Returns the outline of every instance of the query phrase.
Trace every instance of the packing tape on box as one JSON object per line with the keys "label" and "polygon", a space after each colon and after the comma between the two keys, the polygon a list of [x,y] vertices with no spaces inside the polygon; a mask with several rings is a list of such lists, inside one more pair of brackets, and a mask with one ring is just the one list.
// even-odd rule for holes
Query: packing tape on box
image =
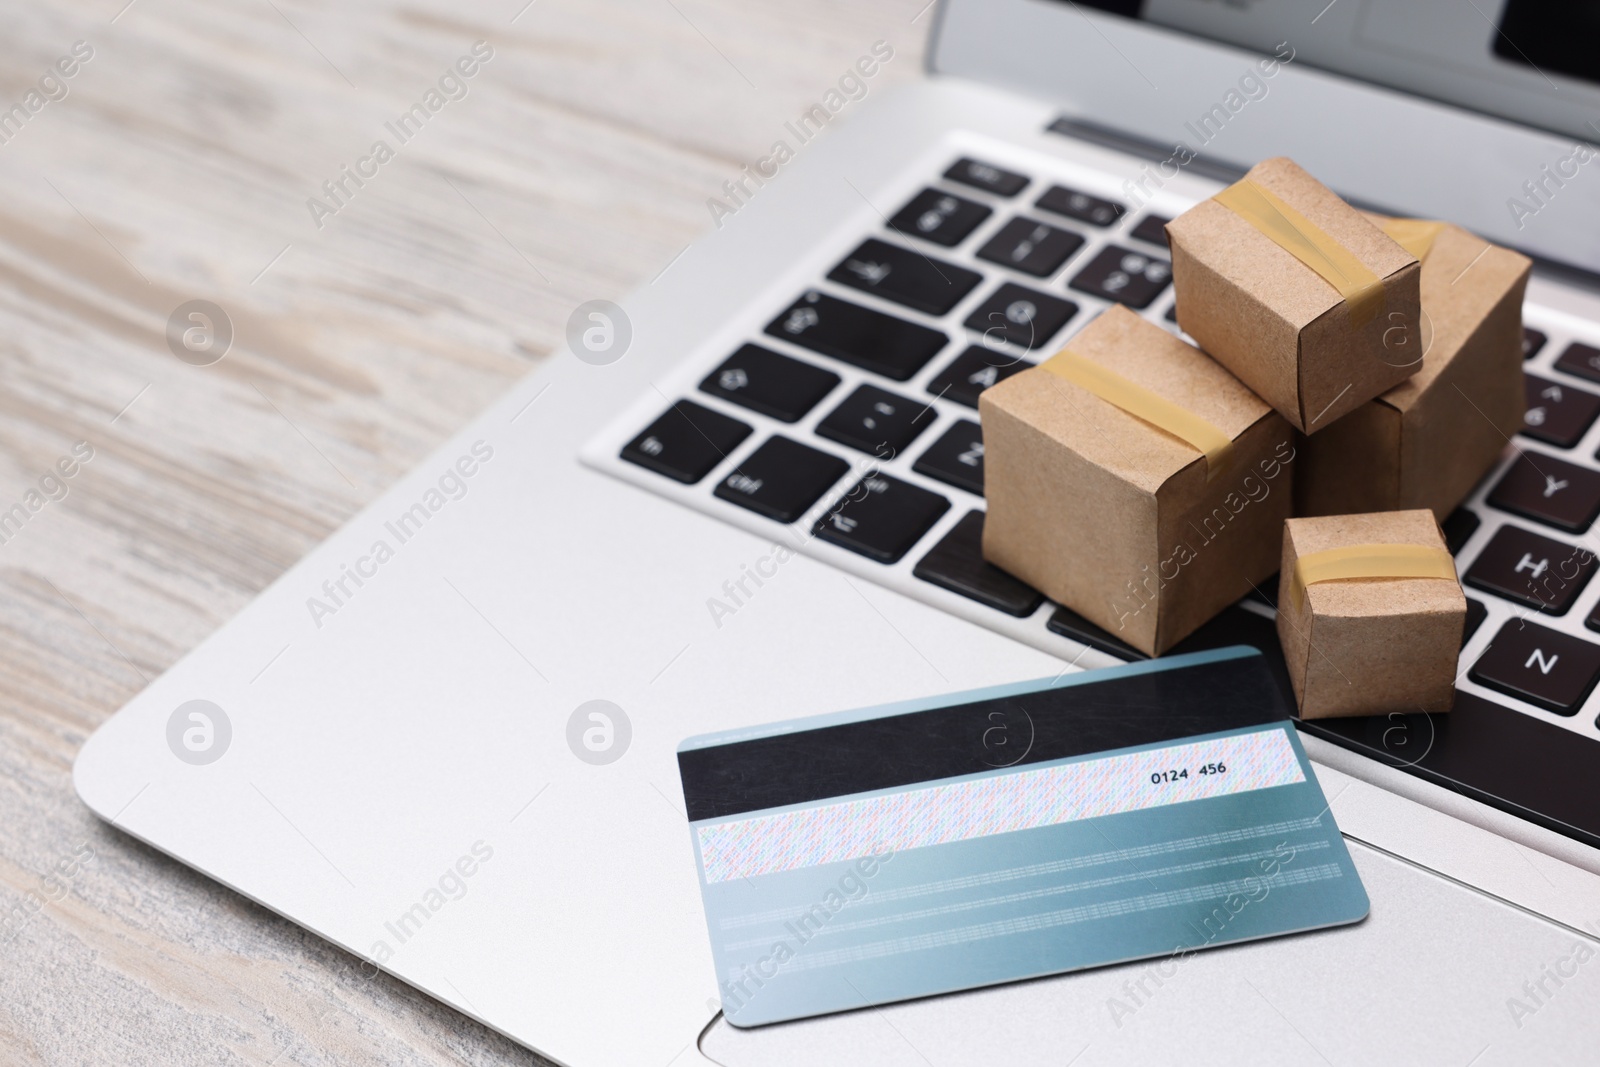
{"label": "packing tape on box", "polygon": [[1214,196],[1215,200],[1238,215],[1260,232],[1315,272],[1337,290],[1346,302],[1352,323],[1357,327],[1364,326],[1375,318],[1383,303],[1382,280],[1351,253],[1302,214],[1267,188],[1249,179],[1242,179]]}
{"label": "packing tape on box", "polygon": [[1405,579],[1414,578],[1459,581],[1451,554],[1443,548],[1404,544],[1363,544],[1325,550],[1300,557],[1295,565],[1290,591],[1297,609],[1303,606],[1307,587],[1316,583],[1355,579]]}
{"label": "packing tape on box", "polygon": [[1228,464],[1233,444],[1232,439],[1216,426],[1176,404],[1067,348],[1062,350],[1042,364],[1043,369],[1086,390],[1128,414],[1184,442],[1203,454],[1207,465],[1207,481],[1214,479]]}
{"label": "packing tape on box", "polygon": [[1385,234],[1399,244],[1420,261],[1427,258],[1437,237],[1445,227],[1444,222],[1407,218],[1390,218],[1381,227]]}

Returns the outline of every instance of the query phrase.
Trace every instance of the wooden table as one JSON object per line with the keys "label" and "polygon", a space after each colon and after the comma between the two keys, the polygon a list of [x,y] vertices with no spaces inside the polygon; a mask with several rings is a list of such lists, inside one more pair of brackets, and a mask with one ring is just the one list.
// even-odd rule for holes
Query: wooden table
{"label": "wooden table", "polygon": [[[368,977],[358,960],[97,821],[74,796],[70,765],[88,733],[559,344],[573,308],[647,283],[713,222],[707,203],[880,38],[896,50],[870,91],[920,75],[927,0],[497,0],[485,3],[279,0],[72,0],[48,5],[8,0],[0,45],[0,725],[0,1061],[7,1063],[225,1064],[538,1063],[536,1056],[386,976]],[[413,128],[388,128],[415,103],[425,105]],[[210,301],[222,314],[191,320],[189,301]]]}

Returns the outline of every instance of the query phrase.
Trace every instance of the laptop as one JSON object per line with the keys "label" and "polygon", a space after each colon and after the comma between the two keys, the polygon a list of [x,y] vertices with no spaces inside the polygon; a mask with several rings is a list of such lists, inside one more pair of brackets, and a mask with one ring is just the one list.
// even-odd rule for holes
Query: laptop
{"label": "laptop", "polygon": [[[929,14],[928,78],[854,103],[895,47],[866,41],[848,79],[773,134],[787,145],[717,192],[716,229],[627,301],[577,309],[569,344],[104,724],[75,762],[77,792],[101,818],[493,1028],[565,1065],[763,1064],[1576,1062],[1593,1057],[1600,897],[1600,593],[1590,524],[1600,510],[1600,164],[1586,145],[1600,119],[1593,8],[1518,0],[1292,3],[1287,0],[949,0]],[[1355,203],[1399,214],[1449,219],[1537,258],[1525,308],[1528,427],[1446,528],[1473,608],[1451,714],[1305,722],[1298,729],[1371,900],[1371,917],[1355,926],[1199,953],[1174,973],[1136,963],[769,1026],[734,1028],[723,1018],[675,756],[686,737],[1114,665],[1138,654],[980,560],[982,461],[977,392],[1052,352],[1114,301],[1176,331],[1162,223],[1270,155],[1289,155]],[[1181,651],[1245,644],[1277,655],[1266,596],[1230,607]],[[1533,451],[1562,484],[1545,495],[1495,493],[1518,451]],[[828,519],[854,493],[848,523]]]}

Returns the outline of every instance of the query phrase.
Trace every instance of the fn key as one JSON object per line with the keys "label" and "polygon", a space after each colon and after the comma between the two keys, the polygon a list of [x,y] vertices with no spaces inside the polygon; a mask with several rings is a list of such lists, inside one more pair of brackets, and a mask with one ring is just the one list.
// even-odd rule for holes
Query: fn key
{"label": "fn key", "polygon": [[752,432],[750,425],[690,401],[680,400],[625,446],[621,453],[621,458],[686,484],[693,484],[701,479]]}
{"label": "fn key", "polygon": [[862,478],[818,523],[814,532],[819,539],[853,551],[883,564],[893,564],[903,557],[950,507],[945,497],[884,474],[874,473]]}

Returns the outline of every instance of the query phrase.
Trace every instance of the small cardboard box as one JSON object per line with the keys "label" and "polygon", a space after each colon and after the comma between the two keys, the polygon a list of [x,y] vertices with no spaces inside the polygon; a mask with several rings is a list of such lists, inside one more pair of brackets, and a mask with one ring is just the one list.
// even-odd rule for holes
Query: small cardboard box
{"label": "small cardboard box", "polygon": [[1302,718],[1448,711],[1452,707],[1458,656],[1468,608],[1442,534],[1431,511],[1418,509],[1398,512],[1289,519],[1284,528],[1277,628]]}
{"label": "small cardboard box", "polygon": [[1414,344],[1421,352],[1421,368],[1412,377],[1301,442],[1296,482],[1297,515],[1310,516],[1427,508],[1443,521],[1497,462],[1513,435],[1522,428],[1526,408],[1522,372],[1522,301],[1532,262],[1523,255],[1495,246],[1454,225],[1369,217],[1404,237],[1406,226],[1417,236],[1407,242],[1422,259],[1420,339],[1396,334],[1397,345]]}
{"label": "small cardboard box", "polygon": [[[985,449],[987,514],[983,542],[984,557],[1145,653],[1160,654],[1271,575],[1278,564],[1281,524],[1292,506],[1292,430],[1280,416],[1204,353],[1118,305],[1103,313],[1052,359],[989,388],[979,396]],[[1154,421],[1130,412],[1129,388],[1156,406]],[[1200,422],[1200,431],[1160,429],[1186,418]],[[1188,442],[1208,434],[1225,455]]]}
{"label": "small cardboard box", "polygon": [[1384,343],[1386,331],[1418,329],[1420,267],[1416,258],[1293,162],[1279,157],[1259,163],[1239,183],[1188,210],[1167,225],[1179,325],[1206,351],[1304,433],[1315,432],[1404,380],[1418,368],[1412,352],[1393,353]]}

